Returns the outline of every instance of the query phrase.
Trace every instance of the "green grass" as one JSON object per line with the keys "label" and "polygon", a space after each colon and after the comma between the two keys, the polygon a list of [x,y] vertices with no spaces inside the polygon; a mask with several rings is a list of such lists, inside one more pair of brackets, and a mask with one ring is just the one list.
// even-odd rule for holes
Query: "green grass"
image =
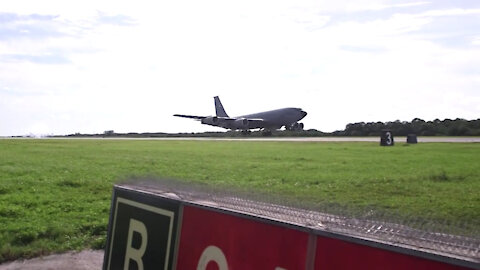
{"label": "green grass", "polygon": [[338,143],[214,141],[108,140],[9,140],[0,140],[0,262],[21,257],[28,257],[62,251],[87,248],[102,248],[105,242],[112,188],[114,183],[134,177],[166,177],[206,184],[228,190],[255,191],[290,203],[353,214],[364,214],[366,209],[374,209],[379,213],[388,213],[390,219],[427,219],[436,222],[465,226],[470,230],[478,232],[480,220],[480,144],[456,143],[427,143],[415,145],[398,144],[394,147],[381,147],[376,143]]}

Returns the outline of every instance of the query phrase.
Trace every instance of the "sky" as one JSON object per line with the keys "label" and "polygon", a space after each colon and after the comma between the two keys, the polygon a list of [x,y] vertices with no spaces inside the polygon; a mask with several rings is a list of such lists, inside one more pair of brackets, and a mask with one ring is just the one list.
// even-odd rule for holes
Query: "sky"
{"label": "sky", "polygon": [[397,120],[409,121],[417,117],[425,120],[465,118],[470,120],[480,118],[480,0],[435,1],[343,0],[243,1],[213,0],[139,1],[16,1],[5,1],[0,7],[0,136],[27,135],[63,135],[77,133],[102,133],[107,130],[118,132],[195,132],[224,130],[187,119],[173,117],[174,113],[206,116],[215,114],[213,97],[219,95],[229,116],[235,116],[285,107],[298,107],[308,112],[303,121],[306,129],[315,129],[327,132],[344,129],[348,123]]}

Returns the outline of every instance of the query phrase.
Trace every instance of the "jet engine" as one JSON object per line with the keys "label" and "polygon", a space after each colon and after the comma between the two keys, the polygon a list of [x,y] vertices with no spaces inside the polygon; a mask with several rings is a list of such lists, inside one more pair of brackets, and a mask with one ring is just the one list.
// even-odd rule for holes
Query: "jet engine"
{"label": "jet engine", "polygon": [[248,119],[242,118],[235,120],[234,123],[234,127],[237,129],[244,129],[242,130],[248,129],[249,125],[249,123]]}
{"label": "jet engine", "polygon": [[218,117],[214,116],[212,117],[207,117],[201,120],[201,123],[204,124],[212,125],[217,126],[219,121]]}

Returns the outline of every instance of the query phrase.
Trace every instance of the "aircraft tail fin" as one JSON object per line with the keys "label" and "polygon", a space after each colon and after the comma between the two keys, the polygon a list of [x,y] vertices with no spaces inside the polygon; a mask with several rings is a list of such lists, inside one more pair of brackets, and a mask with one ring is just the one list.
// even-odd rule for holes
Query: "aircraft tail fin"
{"label": "aircraft tail fin", "polygon": [[229,117],[225,111],[225,110],[218,96],[215,96],[214,99],[215,103],[216,115],[218,117]]}

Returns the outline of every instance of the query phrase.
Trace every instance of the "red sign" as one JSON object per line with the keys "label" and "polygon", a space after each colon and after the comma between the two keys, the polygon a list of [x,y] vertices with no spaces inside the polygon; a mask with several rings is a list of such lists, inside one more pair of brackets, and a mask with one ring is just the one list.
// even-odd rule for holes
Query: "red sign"
{"label": "red sign", "polygon": [[382,270],[386,269],[397,270],[411,269],[434,270],[470,269],[448,264],[390,251],[331,238],[318,236],[317,241],[315,264],[315,269],[334,269],[338,270],[345,269],[357,269]]}
{"label": "red sign", "polygon": [[280,270],[305,269],[308,237],[307,233],[288,228],[260,222],[254,220],[189,206],[184,206],[183,216],[177,264],[177,269],[217,269],[221,270],[250,269]]}
{"label": "red sign", "polygon": [[367,269],[375,270],[391,269],[395,270],[408,269],[440,270],[471,269],[453,264],[472,265],[474,269],[479,269],[477,264],[433,254],[428,255],[418,250],[391,246],[382,243],[368,242],[363,243],[359,238],[332,234],[328,237],[324,236],[324,232],[312,230],[302,232],[302,227],[295,227],[279,220],[261,219],[217,208],[210,208],[183,203],[182,201],[133,190],[116,186],[113,199],[106,252],[103,269],[175,269],[186,270],[243,270],[247,269],[280,270],[313,269],[318,270]]}

